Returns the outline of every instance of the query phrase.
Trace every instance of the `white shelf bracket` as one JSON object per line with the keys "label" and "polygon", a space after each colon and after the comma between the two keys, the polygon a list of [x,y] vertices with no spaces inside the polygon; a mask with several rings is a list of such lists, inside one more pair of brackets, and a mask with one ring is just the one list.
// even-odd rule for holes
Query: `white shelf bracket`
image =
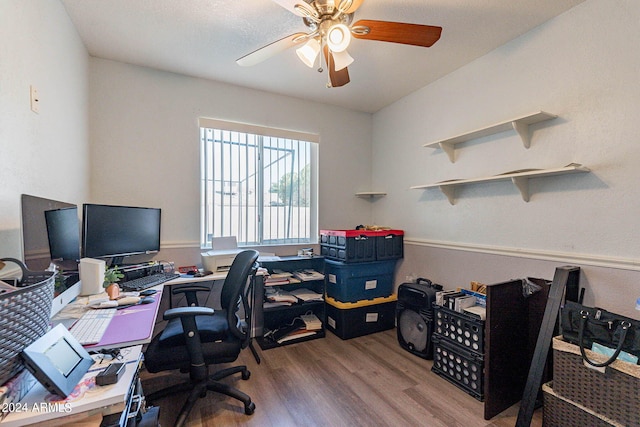
{"label": "white shelf bracket", "polygon": [[524,146],[527,150],[530,146],[530,140],[529,125],[520,121],[513,121],[512,124],[513,128],[520,136],[522,140]]}
{"label": "white shelf bracket", "polygon": [[440,142],[439,145],[442,150],[447,154],[451,162],[454,163],[455,161],[455,144]]}
{"label": "white shelf bracket", "polygon": [[529,202],[530,197],[529,196],[529,179],[525,177],[512,177],[511,179],[514,185],[517,187],[521,194],[522,198],[525,202]]}
{"label": "white shelf bracket", "polygon": [[455,204],[455,187],[453,186],[439,186],[439,187],[442,192],[448,199],[450,204],[453,205]]}

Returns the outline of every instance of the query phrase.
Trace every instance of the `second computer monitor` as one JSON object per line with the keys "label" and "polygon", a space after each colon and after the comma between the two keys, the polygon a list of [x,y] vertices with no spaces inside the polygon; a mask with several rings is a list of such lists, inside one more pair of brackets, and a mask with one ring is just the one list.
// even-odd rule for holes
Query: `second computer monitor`
{"label": "second computer monitor", "polygon": [[44,211],[50,253],[52,261],[73,262],[77,263],[80,258],[80,227],[77,206],[67,208]]}
{"label": "second computer monitor", "polygon": [[161,210],[156,208],[105,205],[97,204],[83,204],[82,251],[84,257],[93,258],[112,258],[111,265],[121,265],[125,256],[154,253],[160,251],[160,240]]}

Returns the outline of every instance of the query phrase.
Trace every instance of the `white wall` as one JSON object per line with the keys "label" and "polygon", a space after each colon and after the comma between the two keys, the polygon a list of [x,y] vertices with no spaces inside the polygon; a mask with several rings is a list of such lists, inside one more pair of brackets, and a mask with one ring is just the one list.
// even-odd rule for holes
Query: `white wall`
{"label": "white wall", "polygon": [[[639,230],[640,194],[639,183],[640,87],[638,83],[640,26],[640,2],[633,0],[615,1],[589,0],[374,115],[373,148],[373,187],[388,191],[389,195],[374,205],[374,221],[406,229],[408,257],[402,265],[399,281],[409,272],[427,276],[434,271],[448,287],[467,286],[469,280],[506,280],[513,276],[508,264],[517,261],[522,276],[540,272],[540,259],[552,261],[544,277],[552,279],[554,260],[583,266],[588,301],[640,317],[632,305],[640,294],[640,257]],[[508,182],[478,184],[462,188],[453,207],[439,190],[409,190],[410,186],[450,179],[488,176],[522,168],[556,168],[575,161],[592,169],[591,173],[530,180],[531,202],[524,202],[515,186]],[[516,132],[510,131],[458,145],[456,162],[451,164],[443,151],[421,147],[426,143],[451,136],[542,109],[560,117],[532,127],[531,149],[525,149]],[[621,287],[607,282],[618,279],[619,273],[625,276]],[[495,255],[491,262],[468,262],[486,258],[482,253]],[[605,274],[591,266],[605,266],[612,274]]]}
{"label": "white wall", "polygon": [[[92,171],[91,192],[93,202],[161,207],[163,211],[162,246],[167,249],[184,249],[190,253],[192,263],[199,262],[199,223],[200,205],[198,117],[207,117],[320,134],[319,152],[320,228],[350,228],[370,220],[370,206],[367,201],[354,197],[354,192],[369,189],[371,172],[371,115],[291,98],[116,62],[93,58],[90,62],[90,122]],[[173,252],[172,258],[181,256]]]}
{"label": "white wall", "polygon": [[[0,257],[22,257],[20,225],[21,212],[20,195],[24,193],[79,204],[88,197],[88,159],[87,122],[88,92],[87,73],[88,55],[62,5],[57,1],[41,1],[1,0],[0,5],[0,107]],[[40,96],[40,111],[38,115],[30,110],[30,85],[36,86]]]}

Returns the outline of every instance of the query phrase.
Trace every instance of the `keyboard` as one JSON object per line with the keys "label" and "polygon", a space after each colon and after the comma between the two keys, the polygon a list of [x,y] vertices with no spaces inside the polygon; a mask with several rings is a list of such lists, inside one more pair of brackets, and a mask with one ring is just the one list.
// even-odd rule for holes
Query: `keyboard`
{"label": "keyboard", "polygon": [[126,292],[130,292],[141,291],[179,277],[181,275],[177,273],[158,273],[142,277],[124,282],[118,283],[121,289]]}
{"label": "keyboard", "polygon": [[79,342],[82,345],[96,344],[100,342],[110,322],[117,310],[116,308],[110,308],[108,309],[98,309],[87,311],[75,324],[71,327],[70,332]]}

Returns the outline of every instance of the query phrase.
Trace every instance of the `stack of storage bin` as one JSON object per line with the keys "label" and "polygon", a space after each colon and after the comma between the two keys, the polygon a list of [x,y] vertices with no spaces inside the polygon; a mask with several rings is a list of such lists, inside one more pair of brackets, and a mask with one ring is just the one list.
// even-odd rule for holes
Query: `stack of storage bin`
{"label": "stack of storage bin", "polygon": [[[543,414],[543,427],[583,426],[640,426],[640,365],[618,360],[605,368],[595,369],[584,363],[578,346],[565,341],[560,337],[554,337],[553,342],[553,361],[554,377],[552,382],[542,385],[544,403]],[[602,363],[610,357],[595,353],[587,349],[585,352],[589,359],[597,363]]]}
{"label": "stack of storage bin", "polygon": [[397,260],[403,256],[403,230],[366,231],[362,230],[321,230],[321,254],[325,257],[326,327],[342,339],[347,339],[393,328],[395,324],[395,312],[397,297],[393,292],[393,279]]}
{"label": "stack of storage bin", "polygon": [[480,401],[484,401],[484,321],[467,314],[458,312],[445,306],[434,305],[434,333],[432,337],[434,348],[434,354],[432,371],[442,377],[448,380]]}

